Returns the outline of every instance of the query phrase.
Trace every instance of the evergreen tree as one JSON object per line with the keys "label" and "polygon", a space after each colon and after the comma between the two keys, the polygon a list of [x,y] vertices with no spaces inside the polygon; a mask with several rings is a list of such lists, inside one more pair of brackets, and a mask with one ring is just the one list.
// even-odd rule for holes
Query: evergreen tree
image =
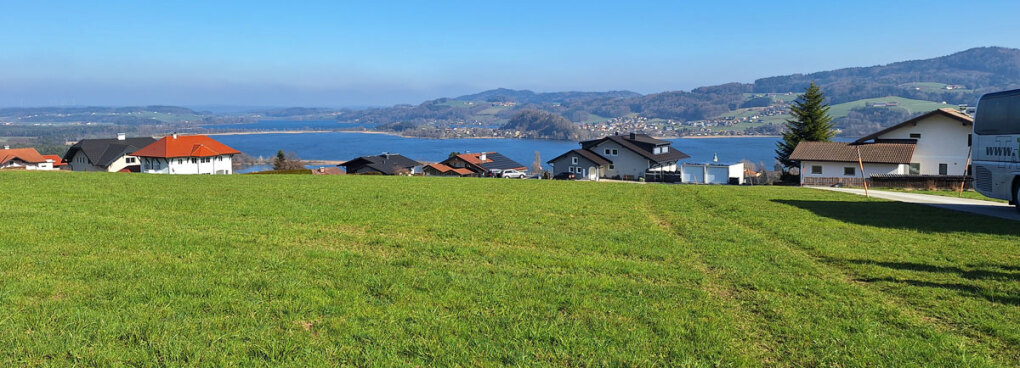
{"label": "evergreen tree", "polygon": [[274,170],[284,170],[287,166],[287,160],[285,154],[282,150],[278,150],[276,157],[273,161],[273,165],[272,165]]}
{"label": "evergreen tree", "polygon": [[799,166],[798,162],[790,160],[789,156],[801,141],[819,141],[823,142],[830,141],[835,134],[831,122],[832,118],[828,115],[829,107],[825,102],[824,93],[812,82],[803,95],[799,96],[794,102],[791,111],[793,118],[786,121],[786,130],[783,134],[783,140],[777,143],[776,157],[784,167],[789,168]]}

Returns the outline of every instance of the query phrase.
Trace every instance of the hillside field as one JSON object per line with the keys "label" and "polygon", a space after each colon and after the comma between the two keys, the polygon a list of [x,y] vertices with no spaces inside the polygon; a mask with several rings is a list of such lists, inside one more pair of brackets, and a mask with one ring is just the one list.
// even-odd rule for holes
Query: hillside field
{"label": "hillside field", "polygon": [[556,181],[406,177],[254,175],[194,176],[51,172],[0,172],[0,366],[505,366],[1018,366],[1020,361],[1020,229],[1015,222],[807,188],[647,185]]}

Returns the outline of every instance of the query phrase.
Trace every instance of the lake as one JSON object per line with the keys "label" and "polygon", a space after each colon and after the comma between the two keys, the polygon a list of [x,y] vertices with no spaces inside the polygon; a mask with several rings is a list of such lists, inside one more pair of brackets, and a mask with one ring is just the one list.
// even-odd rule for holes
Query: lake
{"label": "lake", "polygon": [[[391,135],[349,132],[325,132],[292,134],[278,133],[215,136],[214,138],[251,156],[273,157],[278,150],[293,152],[301,159],[312,160],[348,160],[360,156],[380,154],[384,152],[399,153],[415,160],[437,162],[446,159],[451,152],[470,152],[497,151],[522,164],[530,167],[534,159],[534,152],[539,151],[543,163],[580,145],[576,142],[569,141],[522,139],[434,139],[408,138]],[[720,162],[734,162],[745,159],[758,163],[763,162],[771,168],[773,161],[775,145],[779,138],[773,137],[742,137],[738,138],[685,138],[669,139],[675,148],[691,156],[686,162],[709,162],[717,153]],[[263,168],[250,168],[239,172],[258,170]]]}
{"label": "lake", "polygon": [[376,124],[355,123],[349,122],[342,122],[335,120],[262,120],[252,123],[226,124],[219,124],[201,125],[212,132],[258,131],[277,131],[300,130],[335,130],[359,128],[374,128]]}

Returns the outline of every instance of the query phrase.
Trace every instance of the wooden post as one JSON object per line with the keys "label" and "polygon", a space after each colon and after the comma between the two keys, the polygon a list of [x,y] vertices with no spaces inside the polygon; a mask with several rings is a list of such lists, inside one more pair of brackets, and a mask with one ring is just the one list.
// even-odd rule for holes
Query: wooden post
{"label": "wooden post", "polygon": [[862,181],[864,186],[865,192],[867,198],[870,198],[870,195],[867,183],[867,178],[864,171],[862,156],[861,155],[859,146],[857,146],[856,149],[857,150],[859,167],[862,174],[863,181]]}
{"label": "wooden post", "polygon": [[962,193],[964,189],[967,177],[968,171],[969,166],[971,165],[971,160],[972,150],[973,149],[969,150],[968,155],[964,169],[964,172],[963,179],[960,186],[958,193],[958,197],[962,197]]}

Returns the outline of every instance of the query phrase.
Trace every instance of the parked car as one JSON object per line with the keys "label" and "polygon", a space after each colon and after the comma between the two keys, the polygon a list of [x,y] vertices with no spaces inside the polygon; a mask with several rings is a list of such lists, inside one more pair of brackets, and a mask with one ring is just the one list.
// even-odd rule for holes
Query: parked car
{"label": "parked car", "polygon": [[512,169],[502,170],[501,177],[504,178],[515,178],[522,179],[526,177],[528,175],[524,172]]}
{"label": "parked car", "polygon": [[561,172],[553,177],[553,179],[558,180],[575,180],[576,178],[575,174],[573,173],[565,172]]}
{"label": "parked car", "polygon": [[501,169],[492,169],[485,173],[485,177],[494,177],[496,178],[501,177],[502,171]]}

